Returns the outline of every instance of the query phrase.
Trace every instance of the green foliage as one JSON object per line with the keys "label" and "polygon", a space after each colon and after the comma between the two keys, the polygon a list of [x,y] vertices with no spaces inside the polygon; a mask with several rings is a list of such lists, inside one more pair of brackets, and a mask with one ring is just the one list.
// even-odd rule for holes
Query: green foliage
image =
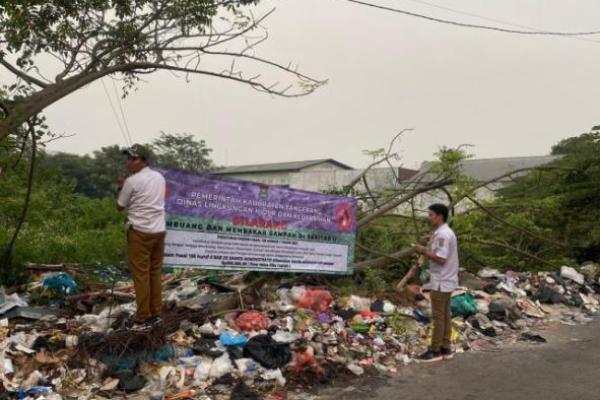
{"label": "green foliage", "polygon": [[[110,145],[94,151],[92,155],[80,155],[65,153],[44,154],[40,160],[41,169],[48,170],[55,172],[52,176],[74,183],[76,192],[92,198],[114,197],[117,177],[126,175],[125,158],[119,145]],[[204,140],[196,140],[192,134],[167,134],[163,132],[161,136],[147,145],[153,152],[151,163],[166,167],[198,172],[213,169],[215,164],[209,157],[212,149],[208,148]]]}
{"label": "green foliage", "polygon": [[[551,164],[518,178],[515,183],[500,190],[498,199],[483,204],[493,214],[509,224],[503,224],[480,209],[454,219],[456,230],[460,233],[468,267],[475,269],[480,265],[486,265],[523,270],[551,269],[560,265],[600,259],[600,184],[600,133],[594,132],[563,140],[553,147],[553,154],[563,156]],[[495,245],[485,244],[481,242],[499,242],[524,251],[544,261]]]}
{"label": "green foliage", "polygon": [[[20,265],[26,262],[53,263],[70,262],[89,264],[114,264],[123,259],[124,235],[122,231],[124,216],[116,211],[113,199],[91,199],[75,192],[73,184],[60,179],[55,172],[39,168],[35,177],[31,200],[26,219],[16,243],[12,265]],[[6,171],[4,179],[0,181],[0,251],[4,252],[7,245],[21,216],[26,187],[26,164],[21,162],[16,168]],[[11,270],[6,265],[0,277],[2,281],[12,282]]]}
{"label": "green foliage", "polygon": [[[16,65],[25,70],[35,68],[36,62],[35,57],[42,53],[52,53],[59,56],[70,55],[78,44],[92,46],[88,50],[91,66],[102,60],[103,67],[130,63],[149,61],[154,55],[152,51],[156,37],[147,33],[149,22],[170,21],[169,25],[183,36],[206,33],[219,9],[226,7],[234,11],[243,5],[254,4],[258,0],[239,0],[224,2],[217,0],[171,0],[167,1],[147,0],[130,1],[126,0],[56,0],[48,1],[26,0],[13,0],[0,2],[0,38],[5,43],[0,53],[2,58],[8,53],[16,56]],[[135,81],[133,71],[125,74],[128,86],[133,86]]]}
{"label": "green foliage", "polygon": [[177,134],[168,134],[161,131],[161,136],[153,141],[150,145],[156,155],[156,163],[164,167],[171,168],[181,169],[194,172],[207,171],[215,168],[214,164],[210,157],[212,149],[208,148],[204,140],[195,140],[193,135],[185,133]]}

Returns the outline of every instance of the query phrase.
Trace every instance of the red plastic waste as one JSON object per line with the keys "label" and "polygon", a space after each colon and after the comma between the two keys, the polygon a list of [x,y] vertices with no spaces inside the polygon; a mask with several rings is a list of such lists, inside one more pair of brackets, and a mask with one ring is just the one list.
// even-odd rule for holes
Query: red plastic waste
{"label": "red plastic waste", "polygon": [[359,314],[361,317],[369,319],[376,318],[378,315],[378,313],[371,311],[360,311]]}
{"label": "red plastic waste", "polygon": [[238,328],[243,331],[259,331],[268,328],[268,320],[264,315],[259,312],[255,311],[249,311],[241,314],[235,319],[235,323]]}
{"label": "red plastic waste", "polygon": [[307,367],[311,368],[315,373],[320,375],[324,373],[324,369],[319,365],[314,356],[314,355],[307,351],[302,352],[296,352],[295,365],[293,371],[294,373],[299,374]]}
{"label": "red plastic waste", "polygon": [[323,313],[328,311],[329,307],[333,300],[333,297],[329,291],[322,289],[307,288],[304,294],[301,298],[297,300],[297,306],[301,308],[310,309],[318,313]]}

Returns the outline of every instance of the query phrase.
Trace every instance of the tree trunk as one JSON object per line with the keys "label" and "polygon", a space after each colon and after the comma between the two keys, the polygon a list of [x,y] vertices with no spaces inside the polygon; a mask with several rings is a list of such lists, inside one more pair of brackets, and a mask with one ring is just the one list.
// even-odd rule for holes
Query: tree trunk
{"label": "tree trunk", "polygon": [[51,84],[45,88],[38,91],[16,103],[9,114],[4,120],[0,121],[0,141],[6,138],[9,134],[17,129],[28,120],[59,100],[92,82],[105,76],[113,73],[130,69],[129,66],[120,65],[96,71],[85,71],[79,74],[59,82]]}

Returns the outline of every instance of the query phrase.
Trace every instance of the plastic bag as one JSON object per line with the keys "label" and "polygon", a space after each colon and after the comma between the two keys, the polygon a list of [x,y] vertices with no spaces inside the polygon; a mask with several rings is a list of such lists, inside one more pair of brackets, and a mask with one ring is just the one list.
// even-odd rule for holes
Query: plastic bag
{"label": "plastic bag", "polygon": [[291,361],[292,355],[288,344],[282,343],[278,343],[269,336],[265,335],[258,335],[253,337],[249,340],[244,348],[244,356],[252,358],[265,368],[270,369],[275,369],[283,367]]}
{"label": "plastic bag", "polygon": [[283,376],[281,370],[277,369],[275,370],[269,370],[264,372],[261,377],[266,380],[276,380],[279,385],[281,386],[285,386],[286,382],[286,380]]}
{"label": "plastic bag", "polygon": [[235,364],[240,374],[245,378],[251,378],[255,376],[258,372],[260,367],[253,359],[249,358],[241,358],[236,360],[235,359]]}
{"label": "plastic bag", "polygon": [[57,295],[66,295],[71,294],[75,292],[77,288],[77,284],[69,274],[64,272],[63,272],[46,277],[43,281],[43,287],[52,291]]}
{"label": "plastic bag", "polygon": [[242,379],[236,386],[235,386],[230,396],[230,400],[260,400],[260,396],[252,391],[245,383]]}
{"label": "plastic bag", "polygon": [[477,305],[474,299],[470,293],[467,292],[460,295],[451,298],[451,309],[452,317],[462,316],[466,318],[470,316],[478,313]]}
{"label": "plastic bag", "polygon": [[235,319],[235,323],[238,328],[243,331],[258,331],[262,330],[267,329],[268,325],[268,321],[266,317],[261,313],[256,311],[249,311],[241,314]]}
{"label": "plastic bag", "polygon": [[314,350],[310,347],[305,351],[296,351],[294,373],[298,374],[307,368],[320,375],[325,372],[321,366],[319,365],[314,356]]}
{"label": "plastic bag", "polygon": [[218,378],[233,371],[233,366],[230,359],[228,354],[224,353],[223,355],[215,359],[212,364],[210,368],[209,375],[212,378]]}
{"label": "plastic bag", "polygon": [[246,344],[248,340],[247,336],[241,335],[235,335],[228,331],[225,331],[220,335],[219,340],[224,346],[242,346]]}
{"label": "plastic bag", "polygon": [[209,358],[204,358],[195,368],[193,377],[194,379],[194,384],[197,385],[208,380],[213,362],[213,360]]}
{"label": "plastic bag", "polygon": [[585,280],[584,276],[575,270],[574,268],[566,266],[562,266],[560,270],[561,277],[564,278],[569,279],[581,285],[583,285]]}
{"label": "plastic bag", "polygon": [[304,288],[304,290],[299,290],[302,288],[292,288],[292,296],[296,301],[296,305],[301,308],[313,310],[318,313],[323,313],[328,311],[330,305],[333,301],[333,297],[329,291],[322,289],[308,288]]}

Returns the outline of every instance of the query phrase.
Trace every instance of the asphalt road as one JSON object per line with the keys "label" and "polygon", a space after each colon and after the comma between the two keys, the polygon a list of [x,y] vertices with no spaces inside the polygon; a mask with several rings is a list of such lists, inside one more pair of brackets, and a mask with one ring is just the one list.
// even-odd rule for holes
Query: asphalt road
{"label": "asphalt road", "polygon": [[544,344],[519,343],[496,350],[458,354],[454,359],[434,364],[410,364],[388,378],[362,378],[350,381],[347,386],[327,388],[318,393],[318,398],[323,400],[336,399],[358,400],[373,399],[390,400],[395,399],[452,400],[494,400],[498,399],[525,400],[600,400],[600,319],[587,325],[571,326],[558,325],[539,332],[549,341]]}

